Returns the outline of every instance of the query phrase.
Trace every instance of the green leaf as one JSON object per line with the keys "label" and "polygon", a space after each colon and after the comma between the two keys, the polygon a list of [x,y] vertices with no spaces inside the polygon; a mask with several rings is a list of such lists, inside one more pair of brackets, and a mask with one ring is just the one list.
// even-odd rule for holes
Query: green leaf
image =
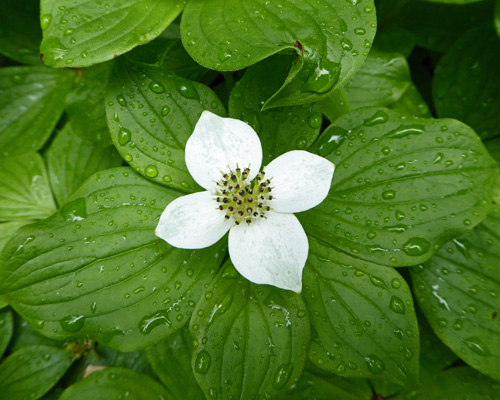
{"label": "green leaf", "polygon": [[[409,57],[415,46],[417,41],[416,36],[412,33],[403,28],[390,25],[389,26],[381,28],[377,33],[373,46],[376,49],[385,52],[393,53],[393,52],[402,54],[405,57]],[[393,1],[390,6],[394,6]]]}
{"label": "green leaf", "polygon": [[395,102],[402,96],[409,86],[411,81],[409,68],[405,58],[401,55],[396,53],[386,53],[372,50],[356,75],[344,87],[347,97],[352,109],[368,106],[385,106]]}
{"label": "green leaf", "polygon": [[64,109],[64,101],[67,93],[71,88],[74,76],[74,71],[57,71],[41,66],[39,67],[9,67],[0,69],[0,113],[2,117],[2,123],[0,127],[0,149],[3,156],[18,154],[40,149],[51,134]]}
{"label": "green leaf", "polygon": [[421,308],[438,337],[462,359],[474,368],[495,379],[500,379],[499,361],[500,357],[500,328],[499,324],[500,310],[500,281],[498,277],[500,272],[500,206],[493,209],[485,220],[472,231],[461,237],[452,240],[444,246],[426,263],[412,269],[412,278],[416,297]]}
{"label": "green leaf", "polygon": [[171,335],[163,341],[147,349],[147,356],[154,370],[162,382],[177,400],[192,399],[203,399],[204,395],[194,377],[191,365],[191,356],[193,349],[192,340],[187,329],[182,329]]}
{"label": "green leaf", "polygon": [[75,133],[85,139],[100,143],[103,145],[111,144],[111,140],[107,123],[105,107],[105,91],[111,69],[112,63],[110,62],[79,70],[74,89],[68,95],[66,99],[66,112],[72,124]]}
{"label": "green leaf", "polygon": [[376,23],[375,8],[372,0],[360,2],[347,2],[343,0],[293,1],[287,0],[279,3],[263,0],[246,1],[204,0],[190,0],[183,14],[181,24],[183,44],[195,61],[208,68],[224,71],[230,71],[242,69],[279,52],[296,53],[296,64],[292,67],[284,84],[274,96],[265,103],[264,108],[308,103],[320,100],[330,91],[340,88],[347,83],[360,67],[366,57],[375,33]]}
{"label": "green leaf", "polygon": [[495,5],[495,17],[494,15],[495,21],[494,19],[496,30],[499,37],[500,35],[500,0],[496,0]]}
{"label": "green leaf", "polygon": [[419,389],[413,390],[397,396],[391,397],[391,400],[433,400],[454,399],[467,398],[467,400],[476,400],[495,399],[498,395],[500,388],[499,384],[474,370],[465,366],[455,367],[432,375],[428,375],[426,380],[422,384]]}
{"label": "green leaf", "polygon": [[185,0],[145,0],[138,2],[134,0],[125,0],[113,3],[76,0],[41,0],[41,24],[43,32],[43,40],[41,44],[41,51],[44,63],[49,66],[58,68],[65,67],[84,67],[109,60],[130,50],[136,46],[150,41],[159,35],[183,10]]}
{"label": "green leaf", "polygon": [[121,165],[122,159],[115,149],[113,145],[105,146],[98,143],[86,139],[76,134],[72,123],[67,123],[62,130],[58,132],[47,153],[49,175],[53,190],[55,196],[58,204],[62,205],[66,203],[71,194],[73,194],[86,179],[96,172]]}
{"label": "green leaf", "polygon": [[428,259],[439,247],[450,239],[469,230],[483,219],[490,205],[492,186],[498,174],[498,166],[487,152],[477,136],[470,128],[458,121],[449,119],[433,120],[400,115],[386,109],[364,108],[349,113],[339,119],[321,135],[311,150],[337,164],[330,192],[325,201],[315,208],[299,215],[308,235],[330,244],[349,254],[383,265],[402,266],[414,265]]}
{"label": "green leaf", "polygon": [[317,104],[320,106],[322,112],[326,117],[331,122],[335,120],[349,111],[350,107],[349,101],[346,93],[344,89],[341,89],[334,92],[329,92],[327,96]]}
{"label": "green leaf", "polygon": [[91,338],[111,348],[123,351],[133,351],[158,342],[185,324],[205,287],[215,275],[225,251],[221,244],[202,250],[186,250],[173,248],[153,234],[160,215],[168,203],[179,196],[178,192],[167,189],[148,181],[128,168],[118,168],[95,174],[71,197],[70,202],[48,219],[21,229],[4,248],[0,262],[0,292],[16,310],[40,332],[49,337],[62,340],[82,338]]}
{"label": "green leaf", "polygon": [[88,377],[66,389],[58,400],[104,400],[125,398],[128,400],[170,400],[172,398],[161,384],[147,376],[124,368],[109,368],[91,373]]}
{"label": "green leaf", "polygon": [[388,108],[401,114],[412,115],[416,117],[427,118],[431,118],[432,115],[426,102],[425,102],[416,86],[411,82],[410,85],[402,96],[393,104],[388,107]]}
{"label": "green leaf", "polygon": [[302,371],[306,359],[309,340],[309,322],[304,303],[299,295],[290,291],[281,290],[271,286],[252,284],[236,272],[232,264],[227,263],[216,279],[207,290],[195,309],[190,324],[190,330],[196,342],[196,348],[192,360],[195,377],[208,398],[230,399],[237,398],[241,400],[260,398],[270,398],[279,394],[296,382]]}
{"label": "green leaf", "polygon": [[37,153],[28,153],[20,156],[0,158],[0,221],[5,220],[16,220],[44,218],[52,214],[56,209],[50,188],[47,174],[44,162],[41,156]]}
{"label": "green leaf", "polygon": [[2,11],[0,14],[0,53],[16,61],[26,64],[40,64],[40,59],[39,48],[42,37],[39,21],[39,0],[25,0],[21,1],[13,0],[4,0],[2,3]]}
{"label": "green leaf", "polygon": [[31,220],[22,219],[22,220],[0,223],[0,254],[2,249],[5,244],[14,234],[19,228],[30,223],[35,222]]}
{"label": "green leaf", "polygon": [[112,139],[119,152],[128,163],[140,173],[153,181],[184,191],[195,191],[199,187],[189,173],[185,164],[184,147],[203,110],[208,110],[225,117],[225,112],[221,102],[209,88],[201,84],[178,77],[161,68],[118,60],[110,80],[107,92],[107,117]]}
{"label": "green leaf", "polygon": [[280,398],[284,400],[330,400],[334,399],[349,400],[371,400],[373,395],[371,387],[366,380],[354,379],[349,380],[338,376],[325,376],[315,375],[308,372],[304,372],[296,384]]}
{"label": "green leaf", "polygon": [[0,366],[0,391],[5,399],[16,400],[38,399],[52,388],[64,374],[71,364],[69,355],[65,350],[53,347],[45,346],[31,346],[25,347],[11,354]]}
{"label": "green leaf", "polygon": [[229,104],[229,116],[247,122],[259,135],[263,150],[263,165],[266,165],[275,158],[289,150],[304,149],[312,144],[319,134],[322,123],[322,118],[319,106],[315,103],[298,106],[276,108],[262,112],[262,104],[279,89],[283,75],[289,70],[290,58],[283,56],[275,56],[250,67],[242,78],[235,86],[231,94]]}
{"label": "green leaf", "polygon": [[[496,162],[500,164],[500,138],[496,138],[498,139],[489,140],[485,142],[485,146],[490,154],[495,160]],[[496,204],[500,204],[500,175],[499,175],[494,186],[493,193],[493,199]]]}
{"label": "green leaf", "polygon": [[483,0],[425,0],[423,1],[432,2],[446,4],[455,4],[459,5],[473,3],[480,1],[485,1]]}
{"label": "green leaf", "polygon": [[433,97],[438,116],[457,118],[472,127],[482,139],[486,139],[498,135],[500,124],[500,115],[498,111],[500,107],[500,79],[497,66],[500,62],[500,41],[493,28],[489,24],[469,31],[457,41],[441,59],[436,69],[433,84]]}
{"label": "green leaf", "polygon": [[334,247],[326,245],[309,236],[310,250],[303,277],[304,285],[304,299],[310,312],[311,325],[315,334],[311,343],[309,358],[319,367],[344,377],[372,377],[402,384],[418,374],[418,355],[419,351],[418,328],[410,290],[404,280],[394,269],[378,265],[358,259]]}
{"label": "green leaf", "polygon": [[61,341],[57,341],[53,340],[41,335],[34,330],[19,314],[15,313],[14,316],[14,334],[8,348],[8,352],[13,352],[18,350],[27,346],[36,345],[40,345],[58,347],[62,347],[64,343]]}
{"label": "green leaf", "polygon": [[[491,21],[492,15],[492,5],[490,1],[479,1],[475,3],[467,4],[443,4],[421,1],[406,1],[405,6],[397,12],[392,14],[392,19],[391,23],[412,33],[417,37],[417,45],[423,47],[440,52],[446,51],[457,39],[464,32],[487,21]],[[394,0],[386,0],[390,9],[394,8]]]}
{"label": "green leaf", "polygon": [[8,308],[4,308],[0,310],[0,360],[4,353],[12,337],[14,329],[14,324],[12,311]]}

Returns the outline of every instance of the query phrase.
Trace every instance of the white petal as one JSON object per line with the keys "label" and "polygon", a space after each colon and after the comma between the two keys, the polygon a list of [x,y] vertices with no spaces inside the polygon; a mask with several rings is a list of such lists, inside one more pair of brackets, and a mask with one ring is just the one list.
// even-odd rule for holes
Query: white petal
{"label": "white petal", "polygon": [[326,159],[306,151],[297,150],[288,152],[280,156],[274,160],[265,168],[266,178],[272,178],[271,183],[273,200],[268,205],[275,211],[289,213],[304,211],[314,207],[322,202],[326,197],[329,191],[335,167],[335,165]]}
{"label": "white petal", "polygon": [[250,225],[244,224],[231,228],[229,235],[229,251],[232,262],[238,271],[247,279],[255,283],[273,285],[283,289],[291,290],[300,293],[302,285],[302,273],[308,254],[308,242],[307,237],[298,219],[292,214],[284,214],[269,212],[266,219],[254,220]]}
{"label": "white petal", "polygon": [[155,231],[156,235],[174,247],[189,249],[198,249],[210,246],[222,238],[232,225],[232,220],[225,220],[224,213],[217,208],[217,204],[213,197],[208,191],[204,191],[180,197],[171,202],[162,213],[159,223]]}
{"label": "white petal", "polygon": [[250,167],[249,179],[253,179],[259,171],[262,161],[262,149],[259,137],[249,125],[239,120],[228,118],[223,118],[204,110],[191,136],[186,143],[185,154],[185,159],[188,170],[197,183],[204,188],[209,190],[215,187],[214,181],[218,181],[222,178],[221,171],[228,172],[228,165],[233,171],[238,166],[242,168]]}

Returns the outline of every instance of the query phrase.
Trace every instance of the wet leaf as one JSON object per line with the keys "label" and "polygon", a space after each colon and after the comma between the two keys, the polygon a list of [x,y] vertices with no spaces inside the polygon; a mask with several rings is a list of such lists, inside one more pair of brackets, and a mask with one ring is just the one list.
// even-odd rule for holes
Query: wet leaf
{"label": "wet leaf", "polygon": [[5,351],[12,337],[14,329],[13,312],[8,308],[0,309],[0,359]]}
{"label": "wet leaf", "polygon": [[181,25],[183,44],[195,61],[208,68],[223,71],[232,71],[245,68],[279,52],[296,53],[296,63],[291,69],[281,89],[265,103],[264,108],[302,104],[320,100],[330,91],[343,87],[360,67],[368,53],[376,28],[375,6],[372,1],[319,0],[315,2],[297,2],[288,0],[281,2],[258,0],[247,2],[241,0],[229,2],[222,0],[193,0],[188,3],[182,17]]}
{"label": "wet leaf", "polygon": [[309,358],[319,367],[335,374],[347,377],[370,377],[403,384],[418,375],[418,366],[419,344],[417,323],[410,291],[405,281],[394,269],[363,261],[310,237],[310,251],[303,278],[304,282],[303,296],[308,308],[313,332]]}
{"label": "wet leaf", "polygon": [[309,340],[309,323],[306,310],[301,298],[298,294],[270,286],[253,284],[239,275],[229,262],[207,290],[195,309],[190,325],[190,331],[196,342],[196,348],[193,354],[192,363],[196,379],[202,388],[207,398],[229,399],[238,398],[242,400],[275,396],[291,386],[299,377],[305,362]]}
{"label": "wet leaf", "polygon": [[500,266],[500,209],[497,205],[484,221],[470,232],[445,244],[428,262],[412,269],[412,277],[415,294],[420,307],[439,338],[470,366],[495,379],[500,379],[500,372],[498,368],[500,356],[500,329],[499,325],[500,311],[500,282],[498,278]]}
{"label": "wet leaf", "polygon": [[115,67],[107,91],[107,117],[112,140],[122,157],[135,169],[147,178],[164,185],[183,191],[197,191],[199,187],[189,173],[185,164],[184,147],[203,111],[208,110],[225,117],[225,111],[220,101],[212,91],[204,85],[178,77],[160,67],[146,66],[127,61],[118,61]]}
{"label": "wet leaf", "polygon": [[140,349],[159,341],[184,325],[188,321],[196,302],[217,271],[225,251],[222,244],[203,250],[185,250],[173,248],[153,234],[164,206],[181,194],[150,182],[128,168],[118,168],[97,173],[84,184],[57,213],[47,219],[21,229],[6,245],[0,261],[0,294],[38,331],[49,337],[60,340],[90,338],[116,350],[129,351]]}
{"label": "wet leaf", "polygon": [[458,121],[449,119],[433,120],[400,115],[386,109],[364,108],[349,113],[334,122],[318,139],[311,149],[337,165],[328,197],[316,208],[298,215],[308,235],[332,245],[353,256],[383,265],[402,266],[414,265],[429,259],[438,248],[452,238],[469,230],[484,218],[490,205],[493,185],[498,173],[497,165],[487,152],[477,136],[470,128]]}

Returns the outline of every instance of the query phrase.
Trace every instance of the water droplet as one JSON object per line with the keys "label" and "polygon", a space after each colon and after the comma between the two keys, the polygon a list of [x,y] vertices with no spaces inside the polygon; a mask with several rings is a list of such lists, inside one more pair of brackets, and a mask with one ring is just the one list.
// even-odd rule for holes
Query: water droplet
{"label": "water droplet", "polygon": [[199,98],[198,93],[195,88],[194,86],[190,81],[186,80],[178,80],[180,81],[176,81],[176,86],[177,90],[182,96],[187,98],[190,99],[197,99]]}
{"label": "water droplet", "polygon": [[340,64],[336,63],[331,63],[328,69],[324,68],[318,65],[316,69],[310,76],[306,82],[301,88],[301,92],[305,93],[308,92],[312,92],[322,94],[329,92],[335,85],[338,81],[340,74]]}
{"label": "water droplet", "polygon": [[301,150],[306,148],[307,146],[307,139],[303,138],[299,138],[296,143],[297,149]]}
{"label": "water droplet", "polygon": [[425,126],[416,124],[414,125],[402,125],[388,133],[386,136],[390,138],[401,138],[406,137],[412,135],[418,135],[424,132],[424,127]]}
{"label": "water droplet", "polygon": [[117,99],[117,101],[121,106],[126,107],[127,105],[126,101],[123,95],[119,94],[121,95],[118,95],[116,99]]}
{"label": "water droplet", "polygon": [[366,31],[365,29],[360,27],[361,28],[355,28],[354,30],[355,34],[359,35],[363,35],[367,32]]}
{"label": "water droplet", "polygon": [[308,123],[311,128],[316,129],[320,128],[322,124],[322,116],[320,113],[314,112],[308,119]]}
{"label": "water droplet", "polygon": [[476,337],[471,337],[469,338],[463,339],[464,343],[474,352],[479,355],[484,356],[489,356],[490,352],[488,348],[480,338]]}
{"label": "water droplet", "polygon": [[131,133],[128,129],[121,127],[119,132],[118,135],[118,143],[123,146],[124,145],[128,143],[131,139]]}
{"label": "water droplet", "polygon": [[157,167],[153,165],[150,165],[145,168],[145,175],[150,178],[153,178],[157,176],[158,175],[158,171]]}
{"label": "water droplet", "polygon": [[373,354],[368,355],[370,356],[365,357],[365,361],[367,365],[369,371],[374,374],[378,374],[382,373],[385,369],[385,365],[383,361],[379,358]]}
{"label": "water droplet", "polygon": [[402,249],[407,255],[412,256],[420,256],[426,253],[430,249],[431,245],[429,241],[423,238],[417,237],[412,237],[404,244]]}
{"label": "water droplet", "polygon": [[84,198],[78,198],[67,204],[61,208],[60,212],[62,217],[67,221],[81,221],[87,217],[86,206],[86,202]]}
{"label": "water droplet", "polygon": [[387,190],[382,193],[382,198],[386,200],[390,200],[395,198],[394,197],[396,196],[396,191],[392,190]]}
{"label": "water droplet", "polygon": [[42,30],[45,30],[49,25],[51,21],[52,17],[52,15],[50,14],[45,14],[40,17],[41,25]]}
{"label": "water droplet", "polygon": [[195,364],[194,368],[195,372],[199,373],[204,375],[207,374],[211,364],[212,359],[209,353],[204,349],[200,351],[196,357]]}
{"label": "water droplet", "polygon": [[241,99],[242,95],[242,92],[236,88],[232,91],[231,95],[234,100],[238,100]]}
{"label": "water droplet", "polygon": [[162,83],[154,81],[151,81],[148,86],[154,93],[160,94],[165,92],[165,88]]}
{"label": "water droplet", "polygon": [[293,364],[291,363],[287,363],[289,364],[284,364],[279,367],[275,373],[274,378],[272,385],[276,390],[279,390],[283,388],[287,383],[290,379],[293,371]]}
{"label": "water droplet", "polygon": [[318,155],[323,157],[329,154],[338,149],[348,136],[348,132],[344,129],[336,126],[330,125],[323,133],[319,138],[314,146]]}
{"label": "water droplet", "polygon": [[70,332],[76,332],[80,331],[83,327],[85,322],[85,317],[81,315],[77,316],[73,315],[66,317],[59,321],[61,326],[63,330]]}
{"label": "water droplet", "polygon": [[404,303],[400,298],[396,296],[392,296],[390,303],[390,306],[391,310],[395,312],[400,314],[404,314],[405,312],[405,307]]}
{"label": "water droplet", "polygon": [[170,108],[166,105],[162,107],[161,111],[161,115],[164,116],[168,115],[170,111]]}
{"label": "water droplet", "polygon": [[369,126],[373,126],[387,122],[387,121],[389,117],[384,111],[378,110],[372,117],[364,121],[364,125]]}
{"label": "water droplet", "polygon": [[352,50],[353,46],[352,42],[349,40],[345,38],[344,37],[341,41],[341,46],[344,50],[348,51]]}
{"label": "water droplet", "polygon": [[232,52],[229,50],[224,50],[220,49],[218,53],[218,58],[220,62],[224,62],[228,60],[232,57]]}
{"label": "water droplet", "polygon": [[399,279],[395,278],[391,280],[391,286],[396,289],[400,288],[401,286],[401,281]]}
{"label": "water droplet", "polygon": [[168,317],[168,310],[160,310],[152,314],[144,317],[143,317],[138,324],[139,330],[142,334],[148,334],[156,327],[161,325],[165,325],[170,326],[171,322]]}

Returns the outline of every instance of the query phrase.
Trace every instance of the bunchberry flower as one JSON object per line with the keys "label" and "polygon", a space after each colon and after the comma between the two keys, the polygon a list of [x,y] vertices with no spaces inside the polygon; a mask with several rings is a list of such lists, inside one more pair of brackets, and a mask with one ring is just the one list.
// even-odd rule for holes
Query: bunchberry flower
{"label": "bunchberry flower", "polygon": [[190,249],[205,248],[217,242],[229,231],[228,243],[231,260],[237,270],[253,283],[274,285],[280,288],[301,292],[302,273],[308,254],[308,239],[300,223],[293,213],[307,210],[321,203],[328,194],[335,167],[330,161],[306,151],[291,151],[278,157],[261,170],[262,154],[260,139],[252,128],[244,122],[229,118],[223,118],[206,111],[201,116],[185,147],[185,159],[188,170],[196,182],[207,190],[177,198],[168,205],[162,214],[155,234],[175,247]]}

